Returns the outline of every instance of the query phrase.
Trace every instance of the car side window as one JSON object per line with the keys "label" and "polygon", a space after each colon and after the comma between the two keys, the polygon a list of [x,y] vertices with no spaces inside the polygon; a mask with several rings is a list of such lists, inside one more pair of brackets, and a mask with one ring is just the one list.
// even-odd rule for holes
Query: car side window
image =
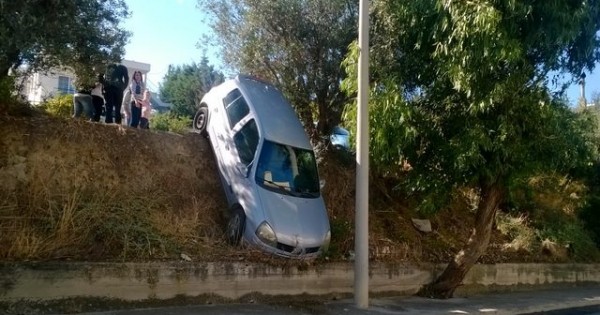
{"label": "car side window", "polygon": [[245,124],[234,136],[234,142],[241,162],[247,166],[253,161],[259,140],[259,136],[256,124],[254,120],[252,119]]}
{"label": "car side window", "polygon": [[223,100],[227,115],[229,123],[231,129],[243,118],[249,113],[249,107],[246,101],[241,93],[239,89],[235,89],[226,95]]}

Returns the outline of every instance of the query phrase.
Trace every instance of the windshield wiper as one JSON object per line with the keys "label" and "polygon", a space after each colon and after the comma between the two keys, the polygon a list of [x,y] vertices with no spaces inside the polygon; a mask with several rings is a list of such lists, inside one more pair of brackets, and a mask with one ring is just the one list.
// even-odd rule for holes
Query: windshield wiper
{"label": "windshield wiper", "polygon": [[318,193],[317,192],[301,191],[295,191],[296,195],[302,197],[312,197],[310,198],[318,197]]}
{"label": "windshield wiper", "polygon": [[291,187],[282,185],[277,183],[273,181],[262,178],[257,177],[258,180],[265,182],[287,192],[292,193]]}

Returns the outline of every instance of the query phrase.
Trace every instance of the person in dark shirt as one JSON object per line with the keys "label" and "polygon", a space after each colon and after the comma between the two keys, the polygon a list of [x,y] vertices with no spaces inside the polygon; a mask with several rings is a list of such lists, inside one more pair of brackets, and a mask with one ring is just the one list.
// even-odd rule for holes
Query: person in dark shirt
{"label": "person in dark shirt", "polygon": [[102,83],[104,88],[104,94],[106,114],[105,123],[113,123],[113,117],[116,124],[121,124],[121,106],[123,99],[123,94],[125,89],[129,83],[129,77],[127,68],[123,65],[119,64],[112,64],[107,66],[106,71],[102,79]]}

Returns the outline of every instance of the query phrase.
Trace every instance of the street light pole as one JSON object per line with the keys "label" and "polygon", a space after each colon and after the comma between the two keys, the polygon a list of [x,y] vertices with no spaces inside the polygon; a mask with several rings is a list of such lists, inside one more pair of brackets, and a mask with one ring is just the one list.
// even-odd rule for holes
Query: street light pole
{"label": "street light pole", "polygon": [[368,105],[369,83],[369,0],[359,0],[359,50],[358,73],[358,95],[356,159],[356,186],[355,221],[355,235],[354,296],[356,307],[364,309],[369,307],[369,267],[368,232],[369,161],[369,122]]}

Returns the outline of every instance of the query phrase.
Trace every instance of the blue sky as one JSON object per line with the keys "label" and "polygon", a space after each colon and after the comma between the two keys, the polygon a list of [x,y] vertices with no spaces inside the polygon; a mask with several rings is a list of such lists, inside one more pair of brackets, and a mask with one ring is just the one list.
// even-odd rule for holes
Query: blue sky
{"label": "blue sky", "polygon": [[[132,33],[129,43],[126,47],[125,59],[151,64],[151,70],[148,76],[151,85],[157,86],[167,71],[169,64],[178,65],[187,64],[200,61],[204,52],[196,46],[203,34],[210,30],[203,22],[203,15],[200,9],[196,8],[196,0],[125,0],[132,15],[125,22],[124,27]],[[206,54],[211,64],[216,65],[220,62],[214,52]]]}
{"label": "blue sky", "polygon": [[[200,61],[204,52],[196,46],[203,34],[207,34],[211,31],[204,22],[204,16],[200,9],[196,7],[197,0],[126,0],[131,12],[130,18],[125,22],[124,27],[133,33],[129,43],[126,47],[125,59],[133,60],[151,64],[151,71],[148,76],[151,87],[157,87],[167,71],[169,64],[178,65],[187,64]],[[600,92],[600,69],[596,69],[593,74],[587,73],[586,97],[590,102],[593,92]],[[573,85],[566,91],[571,103],[575,104],[579,98],[579,86]],[[212,65],[219,67],[221,62],[217,55],[216,51],[207,51],[206,55]]]}
{"label": "blue sky", "polygon": [[[592,73],[586,72],[586,86],[585,90],[588,103],[592,102],[592,97],[595,92],[600,94],[600,64],[597,64],[596,67]],[[580,86],[577,84],[572,84],[567,91],[567,96],[570,102],[574,107],[578,103],[580,96]]]}

